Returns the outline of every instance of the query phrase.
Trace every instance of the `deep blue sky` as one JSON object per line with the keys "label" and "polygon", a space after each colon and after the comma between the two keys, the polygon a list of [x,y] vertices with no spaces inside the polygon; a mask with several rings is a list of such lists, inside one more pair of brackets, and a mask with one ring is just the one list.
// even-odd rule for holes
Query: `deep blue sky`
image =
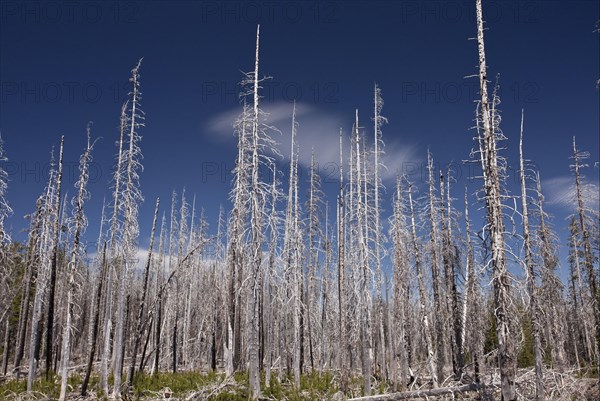
{"label": "deep blue sky", "polygon": [[[87,207],[90,239],[95,239],[102,198],[110,195],[107,185],[114,159],[120,105],[127,93],[129,72],[140,57],[144,57],[141,73],[142,106],[148,118],[141,132],[144,170],[141,181],[146,201],[141,209],[142,247],[146,244],[154,200],[159,195],[166,207],[172,190],[186,187],[189,195],[195,193],[213,223],[219,204],[229,205],[227,199],[236,146],[229,123],[237,108],[236,85],[243,71],[252,70],[256,24],[261,23],[261,74],[273,76],[262,104],[283,134],[278,139],[288,154],[291,102],[295,97],[299,104],[299,139],[305,163],[313,145],[322,164],[337,161],[337,136],[340,125],[348,133],[357,107],[367,134],[371,135],[372,91],[374,81],[382,87],[389,124],[383,129],[391,178],[397,169],[423,163],[428,146],[440,163],[467,160],[472,143],[472,121],[478,81],[465,77],[476,73],[477,59],[475,36],[474,1],[242,2],[190,1],[22,2],[1,0],[0,12],[0,127],[7,155],[10,177],[8,198],[15,212],[9,222],[15,238],[23,239],[24,215],[33,210],[35,200],[45,184],[50,148],[65,134],[66,188],[73,194],[78,157],[83,148],[87,121],[94,121],[93,135],[102,137],[95,150],[90,202]],[[591,0],[566,1],[484,0],[489,77],[501,73],[503,129],[508,138],[509,165],[516,165],[520,109],[525,108],[525,151],[541,171],[555,225],[563,237],[569,208],[564,198],[567,188],[572,135],[577,135],[579,147],[591,151],[591,167],[585,171],[597,198],[599,131],[599,34],[594,32],[599,15],[599,2]],[[455,196],[461,199],[469,170],[463,166]],[[325,190],[332,194],[337,184],[324,183]],[[323,173],[337,176],[330,164]],[[419,172],[411,177],[419,182]]]}

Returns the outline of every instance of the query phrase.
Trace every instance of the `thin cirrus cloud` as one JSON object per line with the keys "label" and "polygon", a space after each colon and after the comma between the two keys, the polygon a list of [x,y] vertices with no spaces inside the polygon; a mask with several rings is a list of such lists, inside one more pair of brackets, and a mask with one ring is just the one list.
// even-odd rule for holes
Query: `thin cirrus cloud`
{"label": "thin cirrus cloud", "polygon": [[[542,190],[549,204],[555,205],[572,211],[577,208],[577,198],[575,180],[574,176],[560,176],[543,181]],[[582,196],[584,203],[584,207],[591,210],[599,210],[600,204],[600,195],[599,197],[600,187],[598,182],[592,182],[589,180],[585,180],[582,185]]]}
{"label": "thin cirrus cloud", "polygon": [[[350,145],[349,137],[353,122],[354,111],[350,114],[350,118],[343,118],[338,115],[324,112],[307,104],[296,103],[297,139],[301,167],[308,168],[311,163],[312,152],[314,151],[315,158],[320,165],[322,174],[328,174],[334,169],[328,168],[332,165],[338,166],[340,161],[339,148],[339,131],[343,128],[343,155],[350,155]],[[391,180],[408,169],[407,163],[418,162],[416,145],[402,144],[386,135],[384,126],[383,138],[385,145],[385,152],[381,160],[386,167],[380,173],[383,180]],[[264,123],[277,128],[280,132],[272,132],[272,137],[278,144],[278,149],[284,159],[289,161],[291,148],[291,123],[293,104],[286,102],[279,102],[263,107],[266,117]],[[233,125],[241,112],[241,107],[221,113],[211,119],[206,126],[206,132],[213,137],[233,139]],[[368,136],[367,143],[372,144],[373,129],[369,129],[373,121],[370,117],[359,120],[360,126],[365,128],[363,132]],[[349,166],[344,165],[345,172]],[[345,164],[348,158],[344,156]]]}

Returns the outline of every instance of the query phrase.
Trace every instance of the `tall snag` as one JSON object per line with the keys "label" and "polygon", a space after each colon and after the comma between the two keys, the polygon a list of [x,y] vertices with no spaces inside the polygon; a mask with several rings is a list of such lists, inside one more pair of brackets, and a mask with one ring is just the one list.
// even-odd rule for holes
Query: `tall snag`
{"label": "tall snag", "polygon": [[[588,283],[590,290],[592,302],[595,328],[596,344],[599,353],[600,351],[600,294],[597,283],[597,269],[594,268],[594,260],[591,247],[586,211],[584,205],[580,169],[582,166],[581,161],[589,157],[589,153],[580,151],[577,148],[575,138],[573,136],[573,154],[572,158],[576,163],[572,166],[575,176],[577,203],[577,210],[579,221],[579,229],[582,237],[584,257],[584,265],[587,273]],[[600,368],[598,371],[600,382]]]}
{"label": "tall snag", "polygon": [[420,312],[423,325],[422,329],[424,333],[427,356],[427,363],[432,379],[433,386],[434,388],[438,387],[438,373],[437,360],[435,353],[429,325],[429,319],[427,311],[427,296],[422,271],[421,254],[419,250],[419,246],[416,229],[415,216],[412,194],[412,186],[410,183],[408,192],[411,217],[412,244],[415,261],[415,266],[417,278],[418,289],[420,300]]}
{"label": "tall snag", "polygon": [[143,126],[144,115],[139,103],[141,98],[139,76],[142,59],[141,58],[132,70],[132,75],[130,79],[132,87],[129,115],[127,122],[128,136],[127,141],[128,149],[123,152],[123,187],[119,209],[123,217],[123,236],[121,250],[121,261],[117,291],[117,307],[116,326],[114,338],[114,363],[113,368],[114,380],[113,397],[121,397],[122,369],[124,358],[125,334],[127,315],[127,300],[129,296],[127,289],[129,284],[136,260],[135,255],[137,251],[137,239],[139,234],[138,215],[138,204],[144,200],[139,187],[139,173],[143,168],[140,162],[142,156],[139,144],[141,137],[138,131]]}
{"label": "tall snag", "polygon": [[79,179],[76,184],[77,191],[77,195],[72,201],[73,208],[74,236],[70,260],[68,267],[68,277],[67,304],[64,331],[62,341],[61,366],[61,387],[59,400],[64,401],[66,396],[71,346],[71,337],[73,314],[73,309],[75,306],[75,297],[77,272],[82,250],[80,248],[81,237],[85,231],[87,225],[87,221],[84,211],[84,203],[90,197],[86,189],[89,178],[89,164],[92,159],[91,153],[94,145],[91,141],[90,134],[90,126],[88,123],[87,132],[87,145],[85,150],[80,159],[80,163],[79,167],[80,173]]}
{"label": "tall snag", "polygon": [[476,0],[477,34],[479,60],[480,108],[483,127],[483,136],[480,140],[482,152],[481,156],[484,184],[486,211],[487,209],[487,225],[486,230],[489,236],[491,255],[491,262],[496,323],[496,332],[498,339],[498,361],[501,377],[501,392],[503,401],[511,401],[516,400],[515,376],[516,372],[516,357],[514,340],[510,330],[510,314],[508,309],[512,302],[510,279],[506,266],[504,227],[499,167],[496,142],[496,129],[495,113],[491,111],[488,96],[487,67],[486,63],[482,6],[482,0]]}
{"label": "tall snag", "polygon": [[523,237],[525,253],[525,262],[527,282],[527,290],[530,302],[529,308],[534,344],[535,373],[536,379],[536,388],[535,397],[536,401],[540,401],[544,399],[543,367],[540,333],[539,308],[538,304],[534,262],[533,256],[532,243],[529,220],[528,203],[528,199],[526,183],[526,174],[523,153],[523,113],[522,113],[519,149],[520,161],[520,177],[522,208],[523,230]]}

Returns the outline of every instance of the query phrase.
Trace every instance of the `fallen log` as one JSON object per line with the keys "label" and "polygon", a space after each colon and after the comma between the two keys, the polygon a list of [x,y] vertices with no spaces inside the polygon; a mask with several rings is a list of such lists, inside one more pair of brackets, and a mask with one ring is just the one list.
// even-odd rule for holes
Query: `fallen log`
{"label": "fallen log", "polygon": [[361,397],[349,399],[346,401],[389,401],[404,400],[414,398],[425,398],[450,394],[467,392],[472,391],[476,391],[481,387],[475,383],[468,384],[454,387],[444,387],[425,390],[410,391],[397,393],[378,395]]}

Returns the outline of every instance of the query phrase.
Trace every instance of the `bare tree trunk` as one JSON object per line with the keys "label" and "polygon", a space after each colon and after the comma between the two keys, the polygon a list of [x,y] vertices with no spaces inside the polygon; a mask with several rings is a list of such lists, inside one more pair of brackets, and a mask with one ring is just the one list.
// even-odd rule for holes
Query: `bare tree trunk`
{"label": "bare tree trunk", "polygon": [[534,352],[535,368],[536,384],[535,401],[542,401],[545,399],[543,378],[543,365],[540,335],[539,308],[537,302],[537,291],[535,281],[535,273],[532,249],[532,244],[530,232],[527,193],[524,161],[523,152],[523,114],[522,112],[519,150],[520,158],[520,177],[522,208],[523,230],[523,236],[525,252],[525,264],[527,276],[527,290],[530,301],[529,309],[534,343]]}
{"label": "bare tree trunk", "polygon": [[[471,316],[477,316],[478,308],[477,310],[475,295],[476,288],[479,286],[477,276],[473,246],[471,235],[471,224],[469,218],[469,207],[466,186],[464,199],[465,209],[465,221],[467,245],[466,270],[465,277],[464,290],[465,294],[463,302],[462,317],[462,329],[461,333],[463,337],[461,344],[464,348],[466,343],[467,333],[467,319]],[[475,377],[475,382],[480,383],[480,372],[481,360],[483,352],[482,343],[478,340],[482,337],[478,331],[477,327],[470,327],[471,333],[476,333],[471,340]]]}
{"label": "bare tree trunk", "polygon": [[445,271],[446,291],[446,298],[449,315],[449,319],[451,323],[451,335],[450,335],[452,347],[453,371],[456,380],[461,380],[463,373],[464,361],[462,340],[463,342],[461,318],[459,303],[459,297],[456,280],[456,266],[458,262],[458,257],[456,248],[453,242],[452,226],[453,222],[450,189],[450,169],[447,170],[446,185],[444,185],[444,174],[440,169],[440,189],[442,232],[442,253]]}
{"label": "bare tree trunk", "polygon": [[[565,350],[565,344],[567,340],[568,332],[565,322],[567,321],[564,307],[566,304],[562,292],[564,286],[561,280],[556,276],[556,269],[558,265],[558,258],[555,251],[552,238],[555,237],[546,221],[547,217],[543,209],[543,196],[541,188],[541,180],[538,171],[536,173],[537,210],[539,214],[539,228],[538,233],[543,264],[542,277],[542,294],[546,308],[547,341],[552,342],[551,351],[553,365],[561,371],[564,368],[566,359]],[[544,313],[540,311],[543,318]]]}
{"label": "bare tree trunk", "polygon": [[580,254],[578,236],[580,233],[580,226],[576,217],[572,217],[569,226],[570,236],[570,245],[572,254],[570,260],[572,284],[573,312],[575,317],[575,321],[581,324],[583,332],[582,337],[582,341],[588,362],[592,362],[594,353],[591,337],[589,331],[587,319],[583,318],[581,313],[584,309],[583,292],[583,285],[581,276],[580,261]]}
{"label": "bare tree trunk", "polygon": [[7,372],[8,362],[9,356],[10,334],[10,316],[7,316],[6,319],[5,333],[3,345],[3,355],[2,364],[1,368],[3,376],[6,376]]}
{"label": "bare tree trunk", "polygon": [[412,237],[412,241],[415,263],[420,301],[420,306],[423,324],[423,329],[427,351],[427,360],[434,388],[438,387],[438,369],[436,365],[436,360],[431,337],[426,304],[427,298],[426,292],[421,269],[421,258],[419,248],[417,241],[415,218],[412,196],[412,185],[409,185],[409,200],[411,215]]}
{"label": "bare tree trunk", "polygon": [[337,232],[338,252],[338,339],[339,343],[338,356],[338,367],[340,371],[341,380],[340,385],[340,389],[344,392],[346,391],[347,379],[344,369],[345,365],[346,337],[344,333],[345,323],[345,307],[344,303],[345,297],[345,249],[344,245],[345,237],[345,223],[344,218],[345,214],[344,203],[344,187],[343,164],[343,135],[341,127],[340,130],[339,144],[340,158],[340,176],[337,212],[337,220],[338,228]]}
{"label": "bare tree trunk", "polygon": [[365,182],[361,169],[364,167],[361,161],[360,136],[359,129],[358,110],[356,110],[354,127],[355,131],[356,161],[355,165],[357,181],[356,183],[357,205],[356,216],[357,214],[357,239],[358,265],[360,277],[358,278],[359,298],[357,307],[359,311],[359,325],[360,351],[362,366],[362,373],[364,380],[364,386],[363,390],[365,395],[370,395],[371,390],[372,346],[370,339],[370,324],[369,311],[370,307],[369,286],[369,270],[367,229],[367,213],[366,190],[363,198],[362,194],[364,182]]}
{"label": "bare tree trunk", "polygon": [[104,392],[105,396],[109,394],[108,379],[108,364],[111,357],[113,306],[113,277],[117,273],[116,266],[118,262],[117,251],[118,246],[117,239],[120,229],[118,225],[118,219],[121,191],[124,135],[127,123],[127,114],[126,116],[127,102],[121,107],[120,126],[120,135],[118,149],[118,157],[114,175],[113,208],[113,213],[111,221],[110,236],[110,247],[108,269],[106,275],[107,282],[105,298],[104,325],[103,331],[104,339],[104,343],[100,369],[100,387]]}
{"label": "bare tree trunk", "polygon": [[86,395],[94,361],[96,348],[100,317],[101,300],[104,280],[106,275],[107,269],[106,251],[107,245],[105,241],[104,243],[102,254],[102,261],[98,285],[96,293],[96,302],[95,304],[93,322],[91,330],[91,334],[88,345],[89,349],[88,359],[84,378],[81,389],[81,395],[84,396]]}
{"label": "bare tree trunk", "polygon": [[86,187],[89,178],[88,167],[91,160],[91,153],[93,145],[90,137],[90,125],[87,126],[87,146],[80,159],[80,176],[76,185],[78,189],[77,199],[75,199],[74,212],[75,228],[73,244],[70,261],[68,268],[68,280],[66,318],[62,341],[61,365],[61,387],[59,401],[64,401],[66,396],[68,380],[68,372],[70,360],[72,324],[75,292],[77,266],[80,252],[80,237],[87,226],[83,208],[87,195]]}
{"label": "bare tree trunk", "polygon": [[386,355],[386,346],[387,346],[384,328],[384,307],[383,298],[384,286],[382,278],[381,253],[381,246],[382,240],[380,222],[380,203],[379,190],[382,185],[379,173],[380,163],[381,165],[380,154],[384,151],[379,147],[383,145],[381,127],[388,120],[380,114],[383,107],[383,100],[381,96],[381,90],[375,83],[374,90],[374,191],[374,217],[375,245],[376,279],[378,299],[377,300],[377,318],[380,347],[380,352],[378,357],[382,368],[384,377],[389,380],[389,367]]}
{"label": "bare tree trunk", "polygon": [[506,268],[504,230],[504,226],[500,188],[500,180],[497,156],[496,139],[492,121],[494,117],[490,110],[487,87],[487,70],[485,54],[482,5],[480,0],[476,0],[478,50],[479,54],[479,75],[481,98],[481,112],[484,134],[481,140],[483,147],[482,159],[487,212],[488,216],[488,227],[492,257],[493,285],[496,321],[496,329],[498,340],[498,359],[501,377],[501,392],[503,401],[511,401],[516,400],[515,382],[516,368],[515,345],[510,330],[509,313],[508,309],[511,303],[510,279]]}
{"label": "bare tree trunk", "polygon": [[46,294],[51,267],[54,260],[54,255],[53,251],[57,248],[56,242],[59,234],[55,234],[58,229],[58,218],[59,214],[56,208],[60,205],[59,188],[58,183],[62,180],[58,178],[62,173],[62,164],[64,137],[61,137],[61,144],[59,154],[59,168],[58,172],[52,171],[46,192],[42,220],[42,236],[39,251],[39,255],[42,260],[41,267],[36,284],[36,288],[32,314],[29,365],[29,369],[27,387],[27,391],[31,392],[39,361],[39,356],[43,331],[43,300]]}
{"label": "bare tree trunk", "polygon": [[392,401],[408,399],[423,398],[427,400],[430,397],[435,397],[449,395],[454,398],[456,394],[467,392],[477,391],[480,387],[475,384],[468,384],[456,387],[448,387],[436,388],[428,390],[421,390],[383,395],[378,395],[367,397],[362,397],[349,399],[348,401]]}
{"label": "bare tree trunk", "polygon": [[17,337],[17,343],[15,351],[15,359],[14,366],[16,379],[19,380],[20,376],[20,367],[24,352],[29,314],[30,309],[33,284],[37,274],[39,259],[36,251],[40,235],[41,223],[41,217],[42,207],[40,199],[37,200],[36,211],[30,229],[27,256],[26,260],[27,266],[27,275],[25,291],[22,299],[19,317]]}
{"label": "bare tree trunk", "polygon": [[446,310],[442,305],[440,284],[437,249],[438,251],[437,224],[437,210],[435,205],[433,163],[432,153],[428,152],[429,213],[431,253],[431,268],[435,315],[436,343],[435,353],[437,358],[437,382],[444,381],[444,376],[443,369],[444,365],[445,347],[445,332],[444,325]]}
{"label": "bare tree trunk", "polygon": [[139,372],[143,372],[145,368],[145,366],[148,360],[147,357],[146,359],[147,355],[148,346],[150,342],[150,338],[152,337],[152,331],[154,320],[153,316],[151,315],[147,324],[148,329],[147,330],[146,340],[145,341],[143,346],[142,353],[139,366]]}
{"label": "bare tree trunk", "polygon": [[152,257],[156,226],[160,202],[160,198],[157,198],[153,220],[147,260],[144,273],[142,293],[140,303],[136,324],[135,339],[131,362],[128,373],[127,386],[128,388],[132,386],[134,373],[137,357],[138,350],[140,346],[145,326],[143,319],[146,303],[146,298],[150,268],[152,261]]}
{"label": "bare tree trunk", "polygon": [[[410,302],[409,267],[407,247],[409,246],[409,235],[406,231],[406,226],[400,177],[397,177],[396,188],[396,196],[394,202],[392,233],[394,250],[394,269],[393,273],[394,291],[393,299],[394,319],[394,324],[388,323],[390,334],[387,335],[390,340],[390,363],[394,366],[393,370],[395,371],[396,359],[391,357],[399,353],[400,374],[399,378],[392,376],[392,380],[394,384],[394,389],[398,389],[398,381],[403,389],[406,386],[409,375],[409,354],[410,350],[408,326],[407,306]],[[399,338],[399,346],[394,345],[393,338]],[[397,329],[397,335],[392,335],[392,327]],[[388,302],[388,316],[392,307]]]}
{"label": "bare tree trunk", "polygon": [[259,363],[258,335],[259,301],[258,281],[262,260],[262,203],[259,176],[259,82],[258,74],[259,70],[259,39],[260,27],[258,25],[256,39],[255,66],[253,78],[253,104],[252,127],[252,171],[251,208],[252,273],[251,282],[251,299],[249,307],[250,320],[248,330],[249,381],[252,398],[256,399],[260,396]]}
{"label": "bare tree trunk", "polygon": [[49,283],[49,291],[47,301],[46,348],[45,375],[48,381],[52,363],[53,342],[54,320],[54,304],[56,285],[56,281],[58,258],[58,253],[60,230],[59,226],[60,222],[59,215],[60,215],[61,195],[62,169],[62,160],[64,136],[61,139],[58,174],[57,179],[55,212],[54,231],[55,237],[52,252],[52,259]]}
{"label": "bare tree trunk", "polygon": [[139,73],[142,62],[141,58],[132,70],[131,82],[133,87],[130,114],[128,121],[128,149],[124,154],[125,158],[124,173],[125,184],[122,194],[122,208],[124,220],[123,227],[123,245],[121,251],[123,258],[119,276],[117,299],[117,311],[114,344],[114,359],[113,372],[114,378],[113,397],[120,397],[122,389],[122,369],[124,361],[124,350],[126,339],[125,333],[128,309],[129,294],[127,294],[127,287],[131,279],[137,246],[136,242],[139,233],[138,218],[138,202],[143,200],[139,187],[139,179],[138,170],[142,167],[138,160],[142,156],[138,143],[140,138],[137,132],[138,128],[143,125],[143,114],[139,108],[139,100],[141,95],[139,91]]}
{"label": "bare tree trunk", "polygon": [[[600,353],[600,293],[597,284],[597,274],[594,269],[593,257],[590,243],[589,234],[585,220],[585,211],[581,186],[580,167],[580,160],[588,156],[587,154],[578,151],[576,146],[575,137],[573,137],[573,158],[575,161],[574,169],[575,173],[578,210],[579,222],[584,250],[584,261],[589,283],[593,308],[595,326],[596,346]],[[600,368],[598,371],[600,383]]]}
{"label": "bare tree trunk", "polygon": [[270,239],[269,252],[268,271],[265,277],[265,288],[263,291],[263,297],[265,298],[267,311],[264,315],[266,329],[265,338],[265,386],[270,387],[272,363],[273,361],[274,336],[273,329],[274,322],[273,303],[273,278],[276,273],[276,251],[278,238],[276,214],[276,205],[278,200],[277,179],[276,168],[273,164],[273,181],[271,189],[271,200]]}

